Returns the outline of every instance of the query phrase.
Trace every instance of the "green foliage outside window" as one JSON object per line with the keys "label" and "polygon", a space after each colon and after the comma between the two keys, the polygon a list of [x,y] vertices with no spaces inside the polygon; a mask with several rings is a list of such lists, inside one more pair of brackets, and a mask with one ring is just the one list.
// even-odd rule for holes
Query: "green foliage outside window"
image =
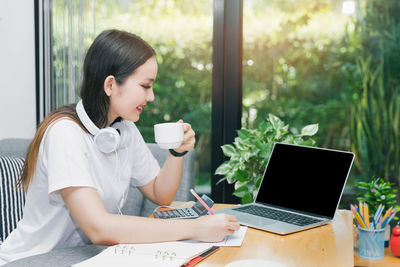
{"label": "green foliage outside window", "polygon": [[394,0],[370,0],[365,2],[360,7],[353,34],[350,35],[352,44],[357,48],[354,54],[355,61],[357,65],[357,74],[353,79],[358,79],[362,82],[359,87],[354,88],[354,103],[352,107],[351,133],[352,147],[357,153],[357,166],[364,180],[368,180],[372,177],[381,177],[400,186],[400,50],[399,46],[400,40],[400,1]]}
{"label": "green foliage outside window", "polygon": [[[96,31],[100,32],[111,27],[129,31],[137,34],[152,45],[157,54],[158,70],[157,78],[154,84],[155,102],[148,103],[137,124],[146,142],[154,142],[154,135],[153,124],[168,121],[177,121],[181,119],[191,124],[196,133],[196,184],[201,183],[200,179],[210,185],[211,153],[211,98],[212,52],[213,0],[191,1],[187,0],[149,1],[122,1],[117,5],[112,0],[103,0],[98,2],[97,21],[99,21]],[[110,6],[119,7],[113,10]]]}
{"label": "green foliage outside window", "polygon": [[[94,1],[85,1],[83,12],[91,11],[91,8],[95,8],[95,32],[91,35],[86,37],[87,42],[83,45],[88,47],[96,36],[103,30],[113,28],[124,30],[137,34],[152,45],[157,54],[157,61],[159,65],[157,78],[154,84],[155,102],[147,104],[137,125],[141,132],[146,142],[154,142],[154,136],[153,125],[157,123],[182,119],[191,124],[196,133],[196,161],[197,179],[202,178],[203,183],[210,184],[211,125],[211,96],[212,52],[213,0],[190,1],[186,0],[148,1],[130,1],[96,0],[94,7],[90,4]],[[53,53],[62,57],[77,52],[67,48],[68,43],[64,42],[69,35],[65,32],[65,28],[55,27],[53,34]],[[59,1],[54,1],[56,21],[61,23],[63,16],[68,16],[69,5]],[[56,58],[54,62],[55,74],[68,72],[66,66]],[[73,85],[77,97],[79,92],[79,81]],[[76,58],[76,67],[83,63]],[[63,99],[55,103],[63,104]],[[62,84],[56,87],[54,88],[63,88]],[[62,80],[61,84],[70,82]],[[66,95],[61,92],[60,97]],[[76,13],[74,19],[80,14]]]}
{"label": "green foliage outside window", "polygon": [[260,1],[244,1],[244,72],[243,127],[251,129],[261,122],[266,113],[274,113],[291,125],[292,133],[298,133],[300,125],[316,122],[320,125],[319,134],[315,139],[319,146],[354,151],[356,155],[356,161],[348,183],[352,184],[357,180],[368,180],[372,177],[381,177],[396,183],[400,183],[400,55],[399,51],[400,35],[400,0],[378,0],[356,1],[356,12],[351,17],[340,13],[342,1]]}
{"label": "green foliage outside window", "polygon": [[354,48],[349,46],[346,36],[346,32],[352,23],[351,17],[340,13],[341,1],[310,1],[306,0],[298,1],[244,1],[244,38],[243,95],[243,127],[252,128],[262,121],[266,114],[271,113],[275,114],[291,125],[291,131],[298,134],[302,125],[318,122],[320,127],[317,139],[319,146],[348,150],[350,145],[349,128],[350,109],[352,98],[352,89],[354,85],[360,83],[352,77],[356,67],[350,59]]}

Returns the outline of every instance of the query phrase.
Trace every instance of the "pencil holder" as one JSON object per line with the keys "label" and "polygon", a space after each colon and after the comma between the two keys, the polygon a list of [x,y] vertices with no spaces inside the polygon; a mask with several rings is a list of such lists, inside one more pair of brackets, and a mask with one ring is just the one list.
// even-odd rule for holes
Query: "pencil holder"
{"label": "pencil holder", "polygon": [[370,259],[379,259],[384,257],[385,235],[385,229],[367,229],[358,227],[360,232],[359,237],[359,256],[363,258]]}

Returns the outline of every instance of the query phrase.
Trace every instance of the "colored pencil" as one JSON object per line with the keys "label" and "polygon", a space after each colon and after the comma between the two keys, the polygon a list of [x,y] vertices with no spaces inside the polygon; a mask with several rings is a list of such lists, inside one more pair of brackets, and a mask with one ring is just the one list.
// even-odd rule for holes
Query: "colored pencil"
{"label": "colored pencil", "polygon": [[380,218],[380,214],[381,214],[384,207],[381,203],[378,207],[376,212],[375,213],[373,222],[375,227],[376,227],[378,223]]}
{"label": "colored pencil", "polygon": [[389,218],[387,222],[383,227],[384,227],[388,224],[389,224],[391,220],[392,220],[396,213],[397,212],[393,211]]}
{"label": "colored pencil", "polygon": [[363,216],[364,218],[364,214],[362,213],[364,213],[363,206],[361,201],[359,201],[359,212],[362,218]]}
{"label": "colored pencil", "polygon": [[367,204],[365,202],[364,206],[365,210],[364,217],[367,228],[368,230],[369,228],[369,209]]}
{"label": "colored pencil", "polygon": [[353,205],[351,205],[351,209],[354,216],[356,220],[361,227],[365,228],[365,225],[359,213]]}
{"label": "colored pencil", "polygon": [[393,207],[390,207],[386,212],[385,214],[380,220],[379,224],[377,225],[377,229],[382,228],[383,223],[385,220],[389,215]]}

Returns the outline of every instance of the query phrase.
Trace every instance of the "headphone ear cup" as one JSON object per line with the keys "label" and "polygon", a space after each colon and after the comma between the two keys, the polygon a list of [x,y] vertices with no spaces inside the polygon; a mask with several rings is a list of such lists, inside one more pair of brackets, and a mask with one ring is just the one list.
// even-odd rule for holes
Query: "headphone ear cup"
{"label": "headphone ear cup", "polygon": [[[84,108],[82,100],[80,100],[76,106],[76,111],[78,116],[82,123],[85,127],[93,136],[93,140],[95,145],[101,152],[106,153],[110,153],[116,150],[120,143],[121,139],[120,134],[116,129],[112,127],[108,127],[100,129],[93,123],[87,114]],[[126,125],[122,124],[121,128]],[[123,132],[122,128],[119,132]]]}
{"label": "headphone ear cup", "polygon": [[110,153],[116,150],[119,145],[120,141],[120,135],[117,130],[111,127],[101,129],[95,136],[94,134],[94,142],[96,146],[101,152],[106,153]]}
{"label": "headphone ear cup", "polygon": [[118,132],[119,132],[120,138],[120,140],[119,147],[123,147],[128,145],[129,143],[129,138],[128,129],[126,125],[122,122],[117,122],[113,124],[112,127],[113,128]]}

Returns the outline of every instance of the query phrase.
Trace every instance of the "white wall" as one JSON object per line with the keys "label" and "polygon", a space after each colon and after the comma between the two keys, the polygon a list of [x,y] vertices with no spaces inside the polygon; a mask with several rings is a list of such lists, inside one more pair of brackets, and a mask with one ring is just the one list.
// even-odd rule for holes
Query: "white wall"
{"label": "white wall", "polygon": [[0,139],[13,137],[18,138],[32,138],[36,129],[35,67],[34,1],[30,0],[0,0]]}

